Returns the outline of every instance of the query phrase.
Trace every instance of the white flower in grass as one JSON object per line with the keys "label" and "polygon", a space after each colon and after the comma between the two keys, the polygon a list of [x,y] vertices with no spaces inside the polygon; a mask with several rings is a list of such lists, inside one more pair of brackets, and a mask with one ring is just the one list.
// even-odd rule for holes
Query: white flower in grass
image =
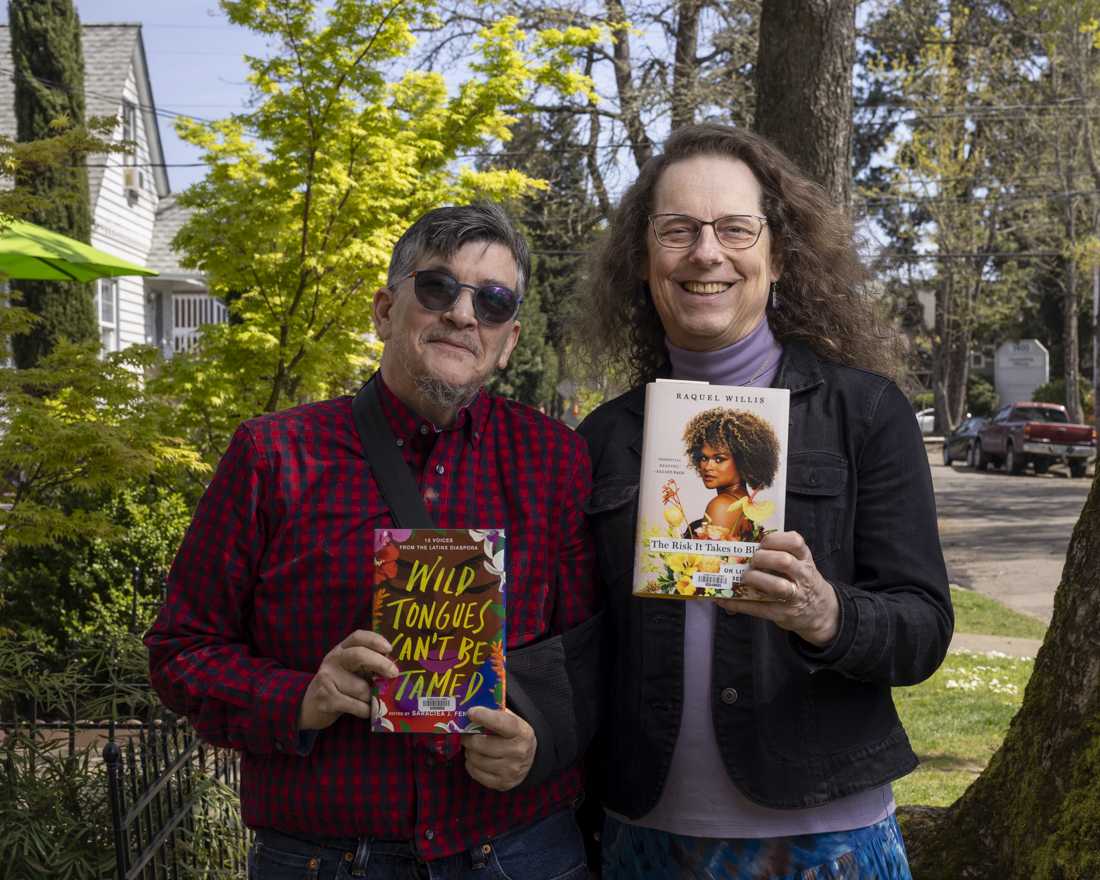
{"label": "white flower in grass", "polygon": [[371,709],[372,725],[374,729],[394,732],[394,727],[391,721],[385,717],[388,711],[387,705],[383,702],[379,701],[376,696],[372,696],[371,701]]}

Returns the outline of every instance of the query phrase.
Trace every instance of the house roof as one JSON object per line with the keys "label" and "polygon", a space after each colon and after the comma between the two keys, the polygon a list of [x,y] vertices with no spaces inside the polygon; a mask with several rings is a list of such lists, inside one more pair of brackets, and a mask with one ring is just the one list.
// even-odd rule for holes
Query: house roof
{"label": "house roof", "polygon": [[145,265],[158,271],[161,277],[166,279],[187,278],[202,279],[202,273],[194,269],[186,269],[180,266],[178,255],[171,247],[172,240],[191,215],[191,210],[178,205],[173,194],[160,200],[157,211],[152,242]]}
{"label": "house roof", "polygon": [[[164,159],[156,113],[149,81],[140,24],[136,23],[82,24],[82,45],[85,64],[85,101],[87,116],[116,116],[120,113],[124,89],[131,67],[135,65],[139,98],[152,164],[163,166]],[[15,90],[11,58],[10,29],[5,25],[0,25],[0,133],[14,138],[17,134],[14,107]],[[159,195],[166,196],[169,191],[166,169],[155,166],[152,170]],[[103,173],[103,168],[89,167],[90,196],[94,205]]]}

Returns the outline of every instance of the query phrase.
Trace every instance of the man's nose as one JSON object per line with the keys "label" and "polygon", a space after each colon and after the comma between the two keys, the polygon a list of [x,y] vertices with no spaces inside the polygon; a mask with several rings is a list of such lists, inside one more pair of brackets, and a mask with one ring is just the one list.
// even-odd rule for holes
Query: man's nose
{"label": "man's nose", "polygon": [[460,288],[459,295],[455,301],[442,315],[445,320],[457,327],[462,328],[477,326],[477,319],[473,304],[474,289],[464,285]]}

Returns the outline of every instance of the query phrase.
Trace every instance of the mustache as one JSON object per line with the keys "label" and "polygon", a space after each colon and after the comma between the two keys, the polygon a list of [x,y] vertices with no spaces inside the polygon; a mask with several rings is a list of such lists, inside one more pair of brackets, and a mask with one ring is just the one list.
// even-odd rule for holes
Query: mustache
{"label": "mustache", "polygon": [[464,348],[478,358],[482,353],[480,342],[475,334],[467,334],[448,332],[441,330],[431,330],[422,338],[426,342],[432,342],[441,341]]}

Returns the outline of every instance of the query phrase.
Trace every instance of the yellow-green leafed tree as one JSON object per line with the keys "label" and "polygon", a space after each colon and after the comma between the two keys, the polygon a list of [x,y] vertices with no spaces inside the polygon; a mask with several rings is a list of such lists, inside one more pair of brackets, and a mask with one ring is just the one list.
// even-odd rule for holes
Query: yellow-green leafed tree
{"label": "yellow-green leafed tree", "polygon": [[518,197],[540,184],[513,170],[475,170],[471,155],[509,137],[509,130],[532,88],[548,85],[565,93],[588,89],[587,80],[571,71],[568,53],[577,41],[596,37],[581,30],[567,41],[559,31],[528,37],[508,18],[484,29],[461,77],[403,69],[417,29],[434,27],[433,4],[419,0],[337,0],[324,4],[303,0],[222,0],[222,7],[233,23],[267,36],[270,50],[265,57],[248,57],[254,94],[251,110],[214,123],[180,122],[180,136],[202,148],[209,172],[180,199],[195,212],[176,239],[189,264],[206,272],[213,292],[230,304],[231,323],[206,329],[198,352],[172,361],[165,378],[181,403],[180,416],[195,430],[207,455],[218,454],[238,420],[350,389],[376,362],[379,346],[369,340],[372,294],[383,283],[389,256],[399,234],[420,214],[440,204]]}
{"label": "yellow-green leafed tree", "polygon": [[877,71],[893,80],[914,114],[894,137],[894,162],[882,175],[888,185],[880,196],[891,201],[901,194],[891,211],[897,249],[929,245],[940,259],[922,271],[909,273],[913,286],[932,290],[935,298],[932,353],[932,383],[939,430],[949,432],[965,418],[971,353],[975,344],[988,343],[987,332],[1016,316],[1027,289],[1014,262],[994,255],[1010,253],[1017,248],[1016,234],[1022,222],[1019,202],[1012,199],[1024,175],[1035,172],[1012,129],[988,120],[989,109],[1004,101],[1009,87],[1018,77],[1018,56],[1013,33],[1003,28],[991,10],[956,0],[927,4],[931,20],[917,20],[911,34],[917,47],[910,57],[898,52],[888,70]]}

